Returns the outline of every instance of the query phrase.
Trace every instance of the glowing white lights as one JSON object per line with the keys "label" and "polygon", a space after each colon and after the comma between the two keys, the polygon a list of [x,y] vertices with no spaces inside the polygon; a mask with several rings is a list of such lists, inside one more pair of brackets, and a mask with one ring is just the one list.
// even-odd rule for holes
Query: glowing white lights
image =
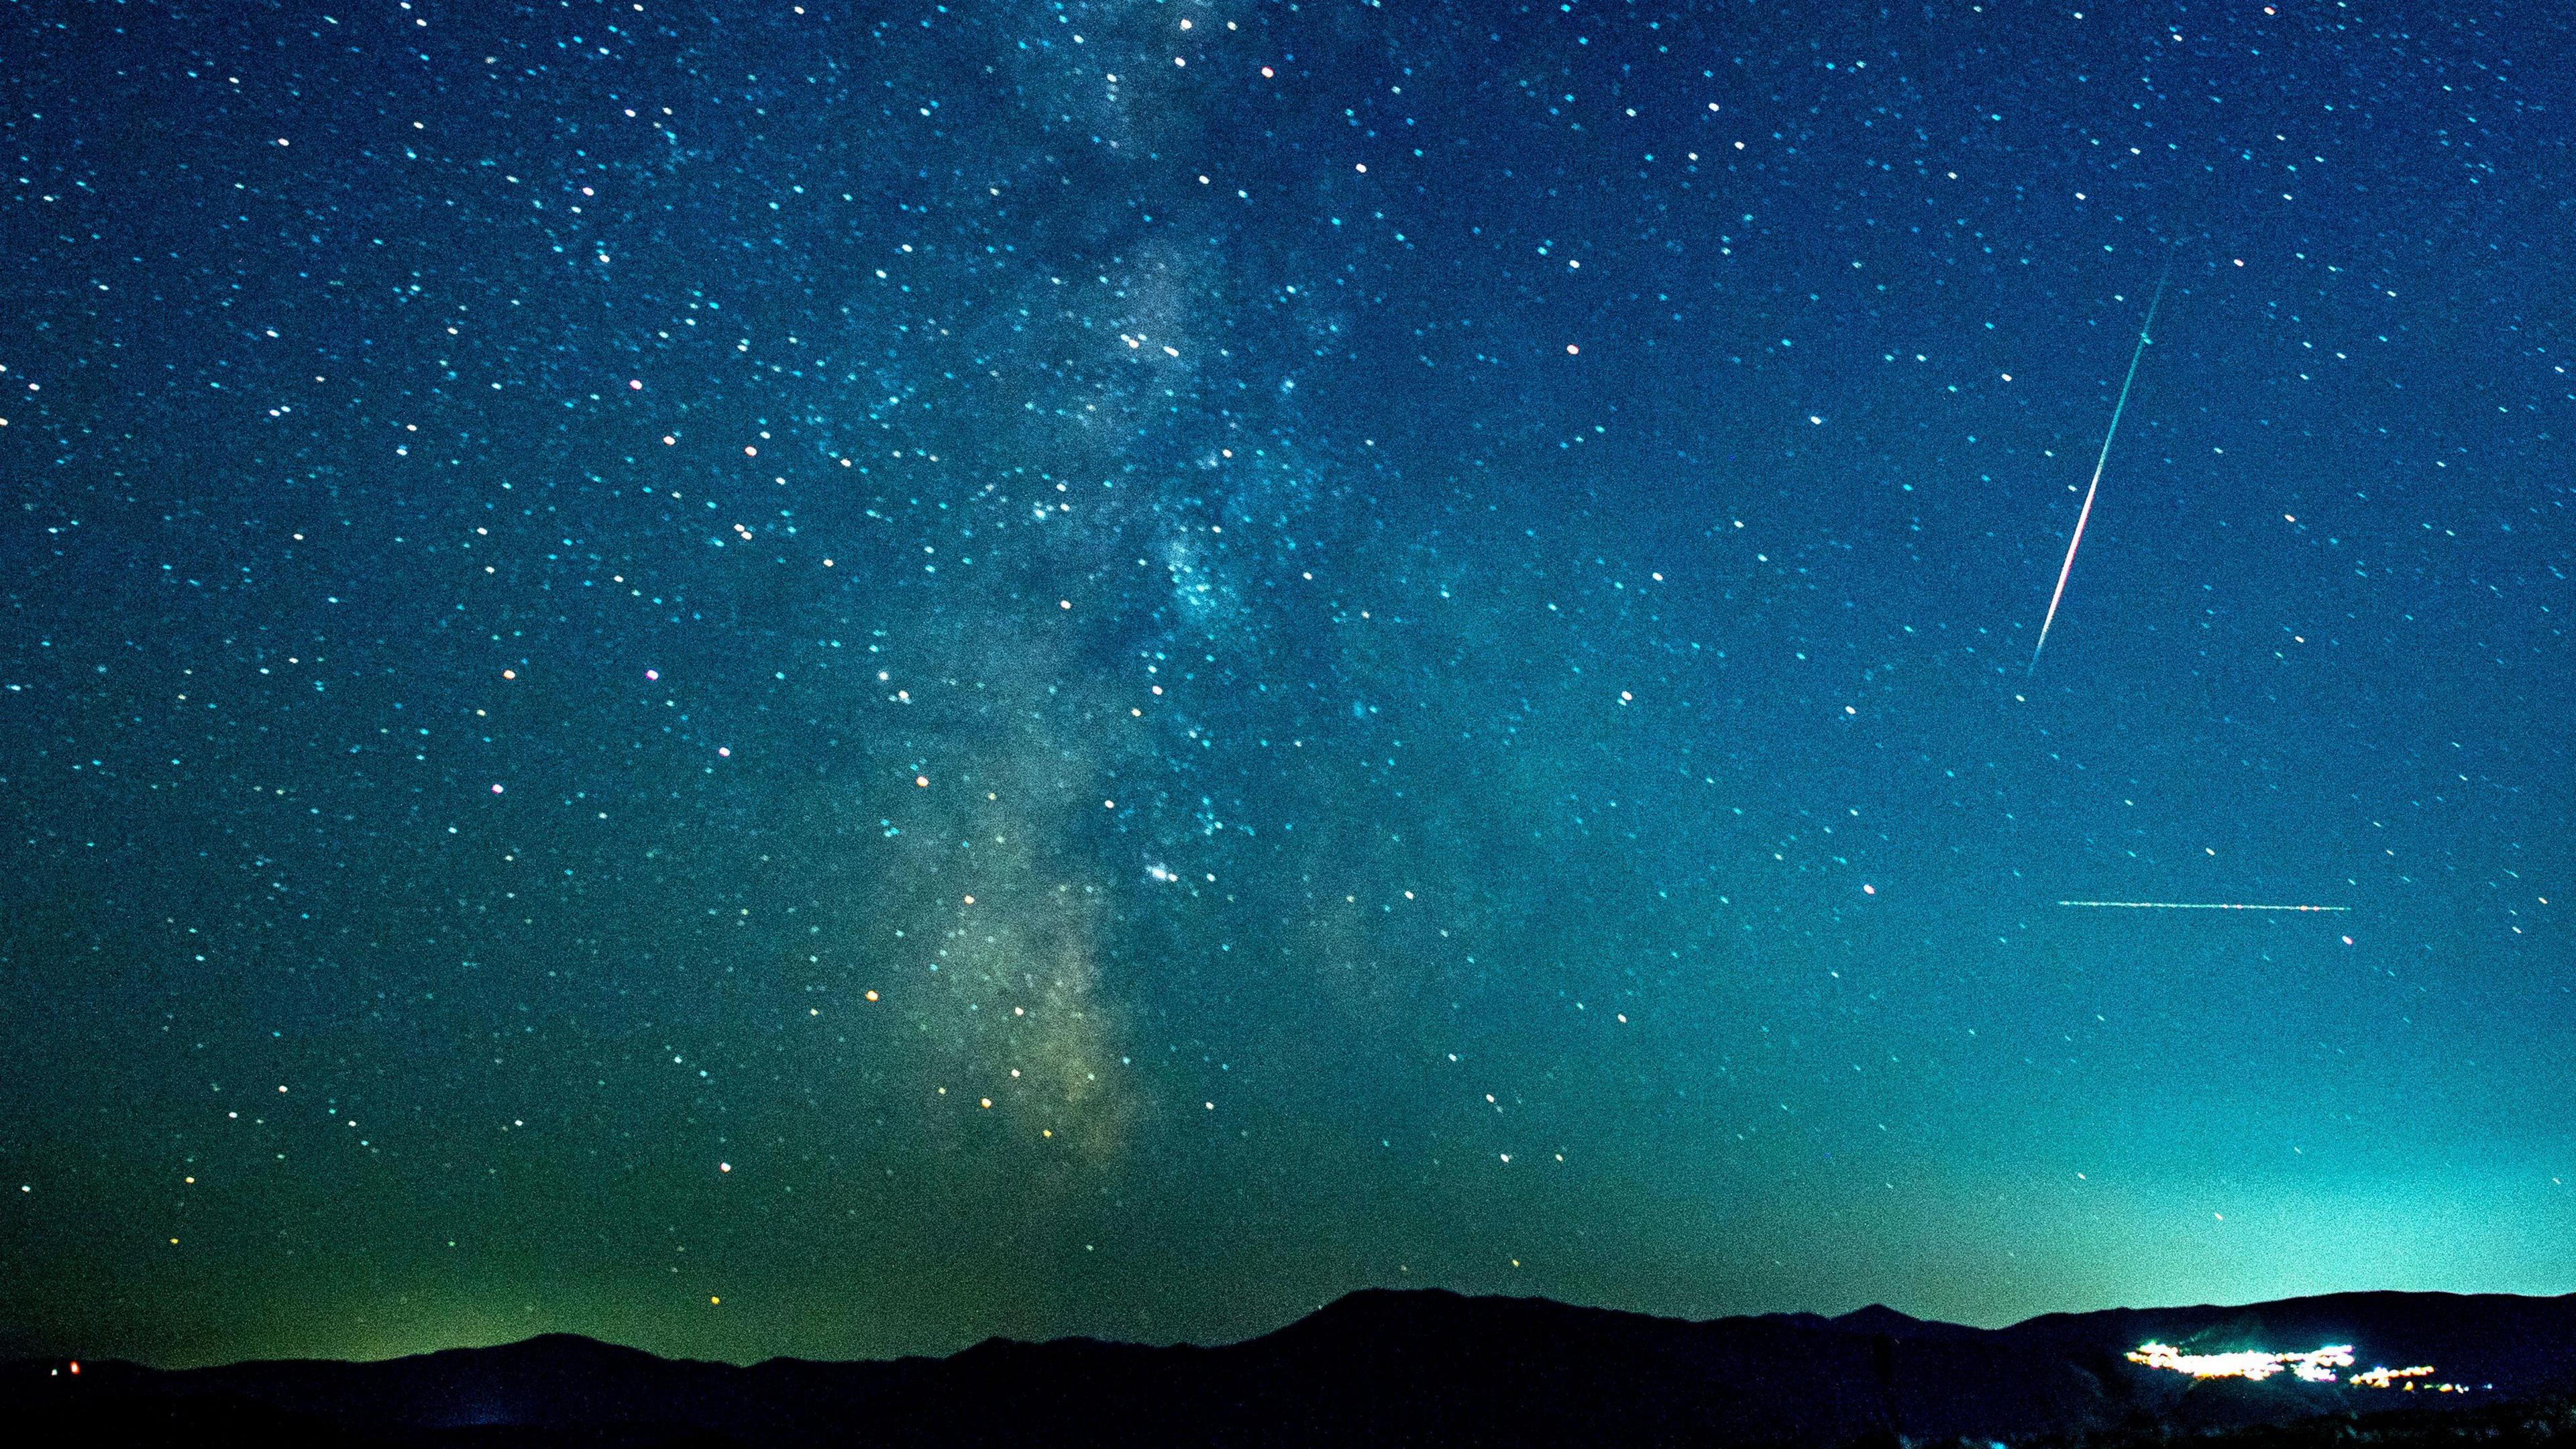
{"label": "glowing white lights", "polygon": [[2273,1353],[2256,1350],[2211,1354],[2186,1354],[2171,1345],[2150,1341],[2127,1354],[2128,1360],[2149,1367],[2189,1374],[2197,1378],[2241,1378],[2258,1381],[2270,1378],[2286,1369],[2303,1381],[2323,1383],[2336,1382],[2335,1369],[2349,1367],[2354,1361],[2351,1345],[2328,1345],[2302,1353]]}
{"label": "glowing white lights", "polygon": [[[2336,1370],[2350,1367],[2354,1362],[2352,1345],[2327,1345],[2302,1353],[2275,1353],[2256,1350],[2190,1355],[2171,1345],[2151,1340],[2125,1355],[2129,1361],[2148,1367],[2182,1373],[2201,1379],[2238,1378],[2254,1381],[2269,1379],[2286,1370],[2301,1381],[2322,1384],[2339,1382]],[[2464,1393],[2470,1389],[2466,1384],[2425,1382],[2437,1371],[2432,1365],[2418,1365],[2402,1368],[2377,1367],[2353,1374],[2342,1382],[2357,1388]]]}

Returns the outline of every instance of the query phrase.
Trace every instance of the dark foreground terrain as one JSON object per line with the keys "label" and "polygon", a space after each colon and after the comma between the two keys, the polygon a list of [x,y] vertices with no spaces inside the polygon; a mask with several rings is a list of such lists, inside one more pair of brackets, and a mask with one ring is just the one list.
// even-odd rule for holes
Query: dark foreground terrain
{"label": "dark foreground terrain", "polygon": [[[2345,1445],[2576,1445],[2576,1299],[2384,1293],[2341,1295],[2250,1305],[2050,1315],[1994,1331],[1924,1321],[1876,1307],[1840,1317],[1777,1315],[1695,1323],[1526,1300],[1369,1290],[1261,1338],[1217,1348],[991,1341],[947,1359],[844,1363],[773,1360],[748,1367],[666,1359],[569,1335],[371,1363],[280,1361],[171,1372],[114,1362],[20,1362],[0,1369],[0,1433],[19,1443],[461,1446],[1447,1445],[1894,1445],[1957,1442],[2120,1449],[2183,1438],[2216,1449],[2293,1449]],[[2432,1365],[2416,1391],[2272,1379],[2199,1379],[2130,1362],[2125,1354],[2151,1338],[2197,1353],[2353,1345],[2356,1369]]]}

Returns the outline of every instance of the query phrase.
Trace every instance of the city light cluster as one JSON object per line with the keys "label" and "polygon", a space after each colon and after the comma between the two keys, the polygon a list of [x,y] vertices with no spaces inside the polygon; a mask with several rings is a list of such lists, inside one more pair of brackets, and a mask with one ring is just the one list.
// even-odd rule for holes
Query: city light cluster
{"label": "city light cluster", "polygon": [[[2238,1378],[2254,1381],[2269,1379],[2285,1370],[2301,1381],[2313,1383],[2338,1383],[2337,1369],[2348,1368],[2355,1362],[2351,1345],[2327,1345],[2302,1353],[2275,1353],[2256,1350],[2190,1355],[2171,1345],[2151,1340],[2125,1355],[2129,1361],[2146,1367],[2184,1373],[2199,1379]],[[2469,1392],[2468,1384],[2426,1382],[2437,1370],[2429,1364],[2400,1368],[2378,1367],[2352,1374],[2345,1382],[2356,1388]]]}
{"label": "city light cluster", "polygon": [[2197,1378],[2241,1378],[2258,1381],[2270,1378],[2286,1369],[2305,1382],[2330,1383],[2337,1381],[2336,1369],[2349,1367],[2354,1361],[2351,1345],[2327,1345],[2302,1353],[2275,1353],[2253,1350],[2212,1354],[2187,1354],[2172,1345],[2151,1341],[2126,1354],[2129,1361],[2149,1367],[2184,1373]]}

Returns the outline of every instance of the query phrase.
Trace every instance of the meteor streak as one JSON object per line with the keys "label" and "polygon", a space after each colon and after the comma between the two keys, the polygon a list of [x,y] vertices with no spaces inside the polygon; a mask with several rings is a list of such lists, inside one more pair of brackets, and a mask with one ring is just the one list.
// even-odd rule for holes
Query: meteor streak
{"label": "meteor streak", "polygon": [[2203,903],[2148,901],[2059,900],[2057,904],[2067,907],[2095,908],[2207,910],[2274,912],[2348,912],[2352,907],[2337,905],[2305,904]]}
{"label": "meteor streak", "polygon": [[2149,338],[2149,332],[2170,272],[2169,267],[2165,276],[2160,278],[2145,318],[2092,475],[2051,598],[2027,673],[2034,673],[2064,593],[2116,432]]}

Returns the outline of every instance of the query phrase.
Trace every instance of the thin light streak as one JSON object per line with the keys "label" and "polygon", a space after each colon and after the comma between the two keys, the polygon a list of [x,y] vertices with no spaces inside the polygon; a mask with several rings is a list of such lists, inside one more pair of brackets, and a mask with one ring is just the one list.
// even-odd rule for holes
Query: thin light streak
{"label": "thin light streak", "polygon": [[2310,904],[2204,903],[2149,901],[2059,900],[2057,904],[2068,907],[2130,909],[2214,910],[2270,912],[2345,912],[2351,910],[2350,906]]}
{"label": "thin light streak", "polygon": [[2107,461],[2113,440],[2149,340],[2149,334],[2170,270],[2160,278],[2142,326],[2102,447],[2061,567],[2027,673],[2033,674],[2063,597]]}

